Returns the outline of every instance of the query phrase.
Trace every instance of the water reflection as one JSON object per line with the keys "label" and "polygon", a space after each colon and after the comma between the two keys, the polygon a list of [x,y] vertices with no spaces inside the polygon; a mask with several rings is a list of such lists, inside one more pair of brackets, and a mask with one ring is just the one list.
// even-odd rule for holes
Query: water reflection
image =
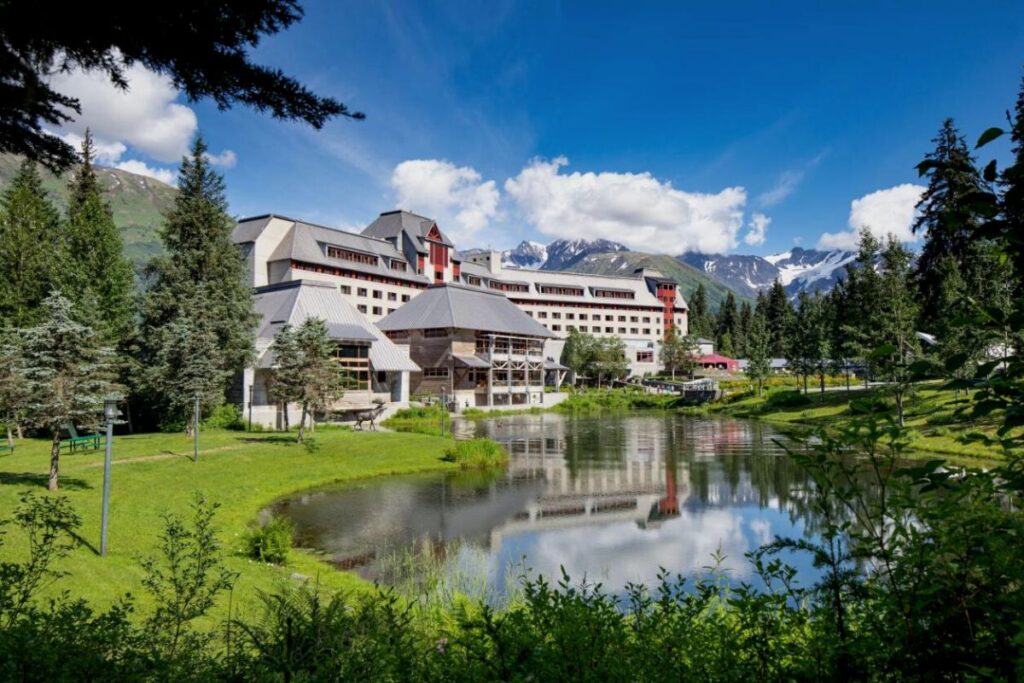
{"label": "water reflection", "polygon": [[537,573],[558,577],[563,566],[571,576],[600,580],[617,590],[630,581],[652,583],[661,568],[691,576],[710,564],[714,553],[726,556],[722,567],[737,581],[751,578],[744,554],[776,536],[798,536],[815,533],[807,504],[808,478],[771,440],[779,435],[762,423],[662,415],[578,419],[547,414],[506,417],[461,425],[464,435],[486,435],[506,445],[512,458],[505,473],[477,473],[391,478],[351,488],[310,493],[278,503],[276,511],[293,517],[303,544],[324,550],[341,567],[355,569],[368,578],[387,579],[385,557],[409,550],[460,566],[483,564],[492,584],[500,584],[510,566],[523,563]]}

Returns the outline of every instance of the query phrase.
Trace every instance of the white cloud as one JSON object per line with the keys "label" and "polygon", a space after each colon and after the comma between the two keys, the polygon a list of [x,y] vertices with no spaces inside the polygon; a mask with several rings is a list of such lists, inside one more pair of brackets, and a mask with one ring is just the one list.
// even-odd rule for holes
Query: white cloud
{"label": "white cloud", "polygon": [[725,252],[736,246],[738,233],[742,225],[746,191],[741,187],[727,188],[715,194],[693,193],[679,190],[647,173],[559,173],[560,167],[568,164],[567,158],[559,157],[551,161],[536,159],[515,177],[506,181],[505,188],[527,220],[545,235],[564,238],[603,238],[619,242],[636,249],[666,253],[696,250],[708,253]]}
{"label": "white cloud", "polygon": [[215,155],[207,152],[204,157],[213,165],[225,168],[232,168],[236,166],[237,162],[237,156],[235,152],[229,149]]}
{"label": "white cloud", "polygon": [[766,238],[766,230],[772,219],[764,214],[758,213],[754,213],[748,226],[748,231],[743,239],[744,243],[751,246],[758,246],[764,243]]}
{"label": "white cloud", "polygon": [[850,229],[844,232],[834,233],[825,233],[820,237],[817,245],[819,249],[856,249],[859,240],[858,233],[863,228],[867,228],[874,235],[882,239],[891,234],[902,242],[910,242],[920,238],[912,233],[912,224],[916,214],[916,206],[926,188],[922,186],[908,183],[876,191],[852,201],[848,224]]}
{"label": "white cloud", "polygon": [[484,181],[479,173],[471,167],[458,167],[445,160],[420,159],[403,161],[394,168],[391,178],[391,184],[396,193],[399,207],[429,216],[437,220],[445,231],[456,241],[470,239],[488,226],[490,220],[497,216],[500,194],[493,180]]}
{"label": "white cloud", "polygon": [[778,204],[795,191],[804,178],[805,172],[801,170],[796,171],[792,170],[788,170],[779,175],[774,185],[768,190],[757,196],[757,203],[763,207],[769,207]]}
{"label": "white cloud", "polygon": [[142,161],[133,159],[118,162],[112,165],[116,168],[132,173],[150,177],[170,185],[176,185],[177,175],[175,171],[167,169],[152,167]]}
{"label": "white cloud", "polygon": [[[175,101],[179,94],[169,78],[136,64],[124,70],[129,89],[121,90],[114,86],[104,72],[75,70],[69,73],[56,73],[48,82],[58,92],[79,99],[82,115],[72,115],[75,119],[61,127],[62,138],[77,148],[87,127],[94,136],[98,163],[123,168],[125,164],[135,168],[149,170],[146,174],[163,180],[176,174],[165,169],[153,168],[141,161],[121,160],[129,147],[138,153],[164,163],[178,162],[189,150],[190,144],[198,129],[198,121],[194,110]],[[217,154],[207,154],[211,163],[231,169],[237,162],[237,156],[231,149]]]}

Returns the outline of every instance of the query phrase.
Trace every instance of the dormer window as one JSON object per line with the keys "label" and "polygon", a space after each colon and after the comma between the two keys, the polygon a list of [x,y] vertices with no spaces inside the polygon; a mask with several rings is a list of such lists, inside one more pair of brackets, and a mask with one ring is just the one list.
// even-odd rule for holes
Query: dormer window
{"label": "dormer window", "polygon": [[376,255],[335,246],[328,245],[327,252],[328,257],[369,265],[378,265],[378,258]]}
{"label": "dormer window", "polygon": [[403,261],[395,259],[391,259],[390,264],[390,269],[394,271],[403,272],[407,272],[407,264]]}

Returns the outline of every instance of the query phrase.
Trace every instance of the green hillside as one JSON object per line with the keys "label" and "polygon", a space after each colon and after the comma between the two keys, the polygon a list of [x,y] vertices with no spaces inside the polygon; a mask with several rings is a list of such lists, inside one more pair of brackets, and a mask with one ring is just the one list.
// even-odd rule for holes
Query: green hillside
{"label": "green hillside", "polygon": [[[711,278],[703,272],[679,261],[671,256],[633,252],[610,252],[590,255],[571,267],[572,271],[596,274],[629,276],[638,268],[652,269],[676,280],[684,297],[689,300],[699,284],[703,284],[707,293],[710,310],[716,310],[730,290],[723,284]],[[751,299],[736,294],[737,303]]]}
{"label": "green hillside", "polygon": [[[121,232],[127,257],[137,269],[162,248],[156,232],[162,220],[163,212],[173,204],[176,189],[155,179],[112,168],[98,167],[97,173],[114,213],[114,219]],[[45,169],[39,168],[45,184],[55,204],[63,213],[67,202],[67,174],[59,178]],[[0,191],[4,188],[16,172],[21,159],[12,155],[0,155]]]}

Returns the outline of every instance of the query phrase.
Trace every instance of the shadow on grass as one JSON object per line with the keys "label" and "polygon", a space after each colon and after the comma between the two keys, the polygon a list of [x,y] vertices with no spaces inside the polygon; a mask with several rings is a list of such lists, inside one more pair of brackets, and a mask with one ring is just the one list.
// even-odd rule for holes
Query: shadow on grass
{"label": "shadow on grass", "polygon": [[265,444],[295,444],[297,443],[295,434],[291,436],[285,435],[269,435],[271,436],[257,437],[244,437],[238,440],[244,443]]}
{"label": "shadow on grass", "polygon": [[[44,474],[23,472],[19,473],[7,472],[0,472],[0,485],[35,486],[46,487],[48,483],[48,475]],[[61,477],[59,481],[60,489],[77,490],[94,488],[82,479],[66,477]]]}

